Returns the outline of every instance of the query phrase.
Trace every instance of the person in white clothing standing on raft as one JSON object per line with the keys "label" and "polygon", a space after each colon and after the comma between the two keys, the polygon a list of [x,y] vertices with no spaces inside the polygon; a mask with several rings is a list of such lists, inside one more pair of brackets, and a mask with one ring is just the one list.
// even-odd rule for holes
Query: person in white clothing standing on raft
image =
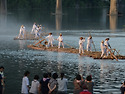
{"label": "person in white clothing standing on raft", "polygon": [[40,31],[39,26],[38,24],[35,30],[35,38],[39,38],[40,36],[39,29]]}
{"label": "person in white clothing standing on raft", "polygon": [[24,25],[21,25],[20,30],[18,37],[19,38],[24,38],[25,33],[25,29]]}
{"label": "person in white clothing standing on raft", "polygon": [[102,59],[105,53],[105,50],[106,48],[104,44],[104,43],[103,39],[100,45],[102,54],[101,53],[101,57]]}
{"label": "person in white clothing standing on raft", "polygon": [[52,35],[52,33],[48,33],[50,34],[44,39],[48,39],[48,45],[49,47],[51,43],[51,47],[53,47],[53,43],[54,39]]}
{"label": "person in white clothing standing on raft", "polygon": [[83,53],[82,54],[84,53],[84,46],[85,38],[81,37],[80,36],[79,45],[79,54]]}
{"label": "person in white clothing standing on raft", "polygon": [[58,46],[58,48],[60,48],[60,44],[62,44],[63,48],[64,48],[63,38],[61,32],[60,35],[57,39],[59,41]]}
{"label": "person in white clothing standing on raft", "polygon": [[35,22],[34,23],[32,29],[31,34],[35,34],[35,33],[37,26]]}
{"label": "person in white clothing standing on raft", "polygon": [[104,44],[106,46],[105,53],[106,51],[106,56],[110,55],[109,54],[109,52],[108,47],[112,48],[111,47],[109,43],[109,38],[106,38]]}
{"label": "person in white clothing standing on raft", "polygon": [[92,51],[91,44],[93,43],[92,36],[89,36],[87,40],[87,51]]}

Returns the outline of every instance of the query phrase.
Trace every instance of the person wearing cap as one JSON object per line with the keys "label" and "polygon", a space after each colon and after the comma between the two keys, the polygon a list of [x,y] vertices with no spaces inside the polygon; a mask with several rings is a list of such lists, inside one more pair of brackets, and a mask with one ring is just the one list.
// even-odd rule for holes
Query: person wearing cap
{"label": "person wearing cap", "polygon": [[24,25],[21,25],[20,30],[18,37],[19,38],[24,38],[25,30],[25,29]]}
{"label": "person wearing cap", "polygon": [[83,86],[83,91],[78,94],[92,94],[92,93],[88,91],[88,89],[86,85]]}
{"label": "person wearing cap", "polygon": [[105,48],[106,50],[104,43],[104,41],[102,40],[100,45],[101,49],[102,54],[101,52],[101,57],[102,59],[105,53]]}
{"label": "person wearing cap", "polygon": [[92,36],[89,36],[87,40],[87,51],[92,51],[91,44],[93,43]]}
{"label": "person wearing cap", "polygon": [[37,27],[35,21],[32,28],[31,34],[35,34],[36,29]]}
{"label": "person wearing cap", "polygon": [[106,51],[106,56],[110,55],[109,54],[109,50],[106,48],[108,47],[112,48],[111,47],[109,43],[109,38],[106,38],[104,44],[106,46],[105,53]]}
{"label": "person wearing cap", "polygon": [[54,39],[52,35],[52,33],[48,33],[50,34],[44,39],[48,39],[48,45],[49,47],[51,43],[51,47],[53,47],[53,43]]}
{"label": "person wearing cap", "polygon": [[84,46],[85,38],[81,37],[80,36],[79,45],[79,54],[83,53],[82,54],[84,53]]}
{"label": "person wearing cap", "polygon": [[58,46],[58,48],[60,48],[60,44],[62,44],[63,48],[64,48],[63,38],[61,32],[60,35],[57,39],[59,41]]}

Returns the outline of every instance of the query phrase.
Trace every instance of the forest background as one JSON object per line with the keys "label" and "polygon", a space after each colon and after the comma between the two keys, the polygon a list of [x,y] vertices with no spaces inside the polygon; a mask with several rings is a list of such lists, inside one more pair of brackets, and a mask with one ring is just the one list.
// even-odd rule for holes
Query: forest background
{"label": "forest background", "polygon": [[[56,4],[56,0],[7,0],[7,8],[10,9],[31,9],[44,8],[51,9],[55,8]],[[78,7],[82,8],[89,7],[105,7],[110,5],[110,0],[62,0],[62,4],[63,8]],[[118,4],[121,6],[124,6],[125,4],[125,0],[118,0]]]}

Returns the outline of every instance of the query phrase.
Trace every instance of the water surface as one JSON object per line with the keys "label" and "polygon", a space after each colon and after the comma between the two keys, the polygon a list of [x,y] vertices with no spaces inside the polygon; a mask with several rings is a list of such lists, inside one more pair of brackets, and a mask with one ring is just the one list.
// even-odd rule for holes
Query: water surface
{"label": "water surface", "polygon": [[[0,49],[0,65],[3,65],[5,67],[6,85],[5,94],[20,94],[22,77],[23,77],[23,73],[28,69],[31,73],[29,77],[30,81],[31,82],[35,74],[38,74],[41,79],[44,72],[58,72],[56,73],[64,72],[69,81],[68,90],[71,94],[73,91],[73,87],[72,83],[74,78],[77,73],[83,74],[84,80],[87,75],[91,74],[95,83],[94,90],[94,94],[120,94],[120,89],[121,84],[125,79],[125,60],[119,60],[118,62],[114,60],[95,60],[89,57],[80,56],[77,54],[59,52],[40,51],[34,50],[27,48],[27,45],[35,43],[33,40],[13,40],[13,38],[17,36],[19,32],[19,29],[22,24],[25,25],[27,32],[31,31],[33,23],[35,22],[44,26],[47,32],[52,32],[55,39],[58,37],[59,33],[62,33],[64,38],[64,42],[70,45],[75,48],[78,48],[78,43],[79,37],[83,36],[87,39],[90,33],[93,37],[94,43],[96,46],[96,50],[100,52],[100,42],[106,38],[106,37],[110,37],[110,43],[112,47],[120,51],[120,54],[125,55],[125,32],[124,27],[125,23],[125,19],[124,15],[120,17],[114,17],[110,18],[105,14],[108,12],[108,8],[90,8],[86,9],[67,9],[63,11],[65,15],[60,16],[50,15],[53,11],[41,9],[42,10],[10,10],[5,14],[0,13],[0,44],[1,42]],[[54,41],[54,45],[58,45],[56,41]],[[86,47],[86,41],[85,43],[85,49]],[[66,44],[65,47],[69,47]]]}

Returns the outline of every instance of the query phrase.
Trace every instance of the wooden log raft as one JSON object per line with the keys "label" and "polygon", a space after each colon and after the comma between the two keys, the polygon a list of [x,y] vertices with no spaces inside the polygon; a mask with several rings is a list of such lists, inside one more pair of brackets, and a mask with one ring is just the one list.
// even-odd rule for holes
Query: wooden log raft
{"label": "wooden log raft", "polygon": [[35,38],[35,35],[30,33],[31,32],[26,32],[23,39],[21,36],[21,38],[15,37],[14,40],[38,40],[42,37],[49,34],[47,33],[49,32],[42,32],[40,36],[40,37]]}
{"label": "wooden log raft", "polygon": [[[60,52],[71,53],[75,54],[79,54],[79,49],[73,48],[61,48],[57,49],[59,48],[55,46],[53,47],[46,48],[45,45],[39,44],[40,45],[35,46],[37,45],[29,45],[26,47],[36,50],[44,50],[49,51]],[[98,51],[92,52],[84,50],[84,54],[81,54],[81,56],[85,56],[94,58],[95,59],[100,59],[101,55],[101,52]],[[106,57],[101,58],[104,59],[111,59],[112,60],[117,58],[118,59],[125,59],[125,56],[119,55],[115,55],[116,58],[115,58],[111,55],[110,55]]]}

